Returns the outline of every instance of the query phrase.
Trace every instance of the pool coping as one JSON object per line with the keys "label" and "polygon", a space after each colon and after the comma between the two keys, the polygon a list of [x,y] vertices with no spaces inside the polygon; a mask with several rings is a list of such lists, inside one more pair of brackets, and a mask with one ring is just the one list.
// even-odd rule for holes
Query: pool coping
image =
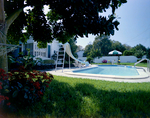
{"label": "pool coping", "polygon": [[146,72],[146,70],[144,68],[140,67],[136,67],[137,71],[138,71],[139,75],[133,76],[120,76],[110,75],[96,74],[81,73],[73,73],[72,71],[76,70],[77,71],[82,69],[86,69],[93,68],[97,67],[99,65],[92,65],[94,66],[83,68],[79,68],[71,70],[66,71],[62,72],[69,75],[79,76],[88,77],[103,78],[107,78],[118,79],[146,79],[150,77]]}

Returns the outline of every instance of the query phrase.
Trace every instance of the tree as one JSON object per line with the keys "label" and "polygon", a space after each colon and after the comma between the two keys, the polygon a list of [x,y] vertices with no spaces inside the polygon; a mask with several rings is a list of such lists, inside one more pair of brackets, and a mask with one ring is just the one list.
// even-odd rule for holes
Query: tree
{"label": "tree", "polygon": [[141,44],[139,44],[135,46],[130,50],[133,52],[133,56],[134,55],[138,58],[143,58],[141,57],[145,55],[147,50],[146,47]]}
{"label": "tree", "polygon": [[84,50],[82,46],[81,45],[77,45],[77,52],[80,51]]}
{"label": "tree", "polygon": [[[126,3],[128,1],[124,0],[97,0],[99,1],[91,0],[86,0],[88,1],[80,0],[26,0],[0,0],[0,36],[1,38],[0,43],[4,43],[5,44],[7,43],[7,39],[11,41],[12,41],[12,43],[22,40],[22,42],[26,39],[26,35],[29,36],[31,35],[35,41],[41,41],[44,43],[52,41],[54,37],[74,36],[74,34],[77,38],[79,36],[83,37],[84,35],[88,37],[88,33],[90,33],[96,35],[104,34],[109,35],[114,35],[114,30],[116,29],[118,30],[117,25],[118,27],[119,23],[115,18],[114,15],[115,9],[116,9],[122,5],[122,3]],[[50,9],[53,11],[54,15],[58,15],[58,18],[59,22],[55,22],[55,23],[52,28],[49,23],[47,21],[43,12],[43,6],[45,5],[49,5]],[[7,61],[7,54],[4,54],[6,55],[0,57],[0,68],[2,68],[7,71],[8,70]],[[99,15],[99,13],[105,12],[105,10],[111,7],[112,9],[112,14],[108,16],[109,17]],[[26,6],[30,6],[33,8],[27,12],[23,11],[23,10]],[[63,42],[64,42],[68,41],[63,38],[56,38],[59,40]],[[27,32],[25,35],[22,31],[25,27],[26,25]]]}
{"label": "tree", "polygon": [[100,50],[102,55],[106,56],[107,54],[108,56],[108,51],[109,53],[112,49],[112,44],[109,38],[109,36],[103,36],[105,35],[101,36],[97,36],[94,41],[93,44],[93,49],[96,50]]}
{"label": "tree", "polygon": [[129,50],[125,50],[123,53],[124,56],[128,56],[133,55],[133,52]]}
{"label": "tree", "polygon": [[89,54],[88,52],[88,56],[94,58],[103,56],[102,55],[102,54],[100,49],[95,49],[97,50],[92,49],[90,52]]}
{"label": "tree", "polygon": [[123,44],[123,46],[124,46],[126,50],[130,50],[132,47],[126,44]]}
{"label": "tree", "polygon": [[146,53],[142,50],[135,50],[137,51],[133,54],[138,58],[142,58],[145,54]]}
{"label": "tree", "polygon": [[135,46],[130,50],[134,52],[132,53],[136,53],[138,51],[136,50],[141,50],[145,53],[147,51],[146,47],[141,44],[139,44]]}
{"label": "tree", "polygon": [[118,41],[112,41],[112,48],[114,51],[114,49],[119,51],[122,52],[123,52],[127,49]]}
{"label": "tree", "polygon": [[146,57],[149,59],[150,59],[150,48],[147,49]]}
{"label": "tree", "polygon": [[89,56],[88,56],[86,60],[87,61],[90,63],[93,63],[93,58]]}
{"label": "tree", "polygon": [[90,52],[93,46],[92,44],[88,44],[90,45],[86,45],[83,55],[83,57],[88,57],[86,56],[90,55]]}

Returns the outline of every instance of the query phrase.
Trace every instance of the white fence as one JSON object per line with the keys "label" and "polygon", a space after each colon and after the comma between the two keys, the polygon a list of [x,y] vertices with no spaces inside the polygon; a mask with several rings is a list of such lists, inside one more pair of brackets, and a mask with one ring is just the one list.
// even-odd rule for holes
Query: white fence
{"label": "white fence", "polygon": [[[103,60],[105,60],[109,61],[107,60],[112,61],[116,61],[117,63],[118,57],[119,56],[104,56],[100,58],[96,58],[92,61],[94,61],[94,63],[102,63]],[[120,63],[133,63],[137,62],[137,57],[133,56],[120,56]],[[86,57],[79,57],[78,59],[85,61],[86,59]]]}

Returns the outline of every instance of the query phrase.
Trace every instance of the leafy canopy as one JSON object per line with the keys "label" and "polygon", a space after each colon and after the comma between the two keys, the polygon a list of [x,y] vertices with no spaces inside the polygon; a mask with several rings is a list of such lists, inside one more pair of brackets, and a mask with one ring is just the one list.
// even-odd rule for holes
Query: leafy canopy
{"label": "leafy canopy", "polygon": [[[26,36],[32,35],[35,41],[49,42],[53,40],[53,38],[58,37],[64,37],[64,35],[71,36],[69,37],[74,36],[78,37],[79,36],[83,37],[84,35],[88,37],[88,33],[94,34],[95,35],[99,35],[103,34],[108,35],[114,35],[114,30],[116,29],[118,30],[117,25],[118,27],[119,23],[116,19],[114,15],[115,9],[116,9],[122,5],[122,4],[128,2],[125,0],[72,0],[4,0],[5,4],[5,8],[6,18],[10,18],[8,17],[14,12],[19,9],[25,8],[26,6],[30,6],[33,8],[27,12],[29,13],[22,11],[19,16],[13,23],[9,28],[7,37],[12,41],[15,40],[16,42],[20,40],[20,38],[23,42],[26,38]],[[49,7],[52,11],[52,15],[51,16],[48,22],[43,11],[43,6],[45,5],[49,5]],[[108,17],[104,16],[103,16],[99,13],[105,12],[105,10],[111,8],[112,10],[112,15],[111,13]],[[25,34],[22,33],[22,30],[26,25],[27,33]],[[68,39],[62,38],[58,38],[59,41],[66,42],[67,40]],[[52,20],[50,20],[51,19],[55,19],[56,17],[57,21],[52,24],[54,25],[51,25]]]}

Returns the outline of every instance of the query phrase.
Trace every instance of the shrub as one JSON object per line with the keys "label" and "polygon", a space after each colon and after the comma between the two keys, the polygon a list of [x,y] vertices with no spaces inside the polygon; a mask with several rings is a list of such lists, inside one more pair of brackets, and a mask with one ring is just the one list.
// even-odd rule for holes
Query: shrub
{"label": "shrub", "polygon": [[107,63],[107,60],[103,60],[102,63]]}
{"label": "shrub", "polygon": [[0,69],[0,105],[1,107],[5,107],[6,105],[9,106],[10,105],[9,98],[7,95],[9,91],[8,88],[9,88],[8,83],[9,85],[8,77],[8,73],[7,75],[3,69]]}
{"label": "shrub", "polygon": [[87,56],[86,62],[87,60],[90,64],[91,63],[93,62],[93,58],[89,56],[88,58]]}
{"label": "shrub", "polygon": [[37,58],[34,60],[33,58],[35,57],[32,55],[30,55],[30,51],[31,50],[27,49],[28,53],[28,55],[23,55],[23,53],[20,53],[20,57],[15,58],[9,55],[8,58],[9,66],[10,70],[13,69],[15,69],[20,66],[24,66],[24,68],[28,70],[32,70],[34,66],[35,67],[38,63],[42,63],[42,59],[41,58]]}
{"label": "shrub", "polygon": [[18,69],[20,70],[14,70],[9,73],[9,85],[10,93],[9,91],[11,103],[13,103],[14,107],[21,108],[27,106],[29,106],[36,102],[40,101],[42,97],[44,94],[46,88],[49,87],[49,83],[53,80],[53,76],[51,74],[44,72],[37,71],[33,70],[34,71],[29,71],[25,70],[23,66]]}

